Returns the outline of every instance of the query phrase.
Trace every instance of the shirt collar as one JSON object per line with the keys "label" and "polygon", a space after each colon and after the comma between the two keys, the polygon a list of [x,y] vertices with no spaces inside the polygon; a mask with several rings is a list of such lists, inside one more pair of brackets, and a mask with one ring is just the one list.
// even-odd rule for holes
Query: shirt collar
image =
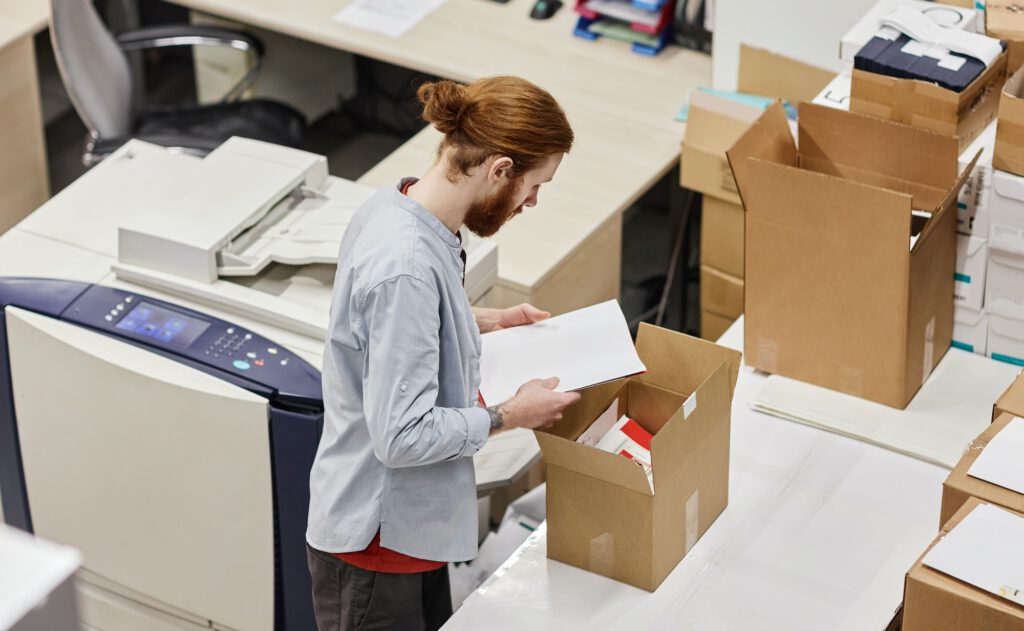
{"label": "shirt collar", "polygon": [[454,233],[450,230],[431,212],[410,197],[400,192],[403,188],[416,182],[417,178],[408,177],[402,179],[394,189],[394,194],[399,205],[422,221],[448,245],[453,248],[461,249],[461,234]]}

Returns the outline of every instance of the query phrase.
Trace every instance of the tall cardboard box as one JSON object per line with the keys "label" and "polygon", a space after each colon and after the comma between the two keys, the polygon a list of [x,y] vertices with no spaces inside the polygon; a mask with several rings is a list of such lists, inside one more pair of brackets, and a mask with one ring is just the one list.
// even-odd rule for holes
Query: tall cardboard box
{"label": "tall cardboard box", "polygon": [[700,319],[700,338],[713,342],[717,341],[728,329],[735,321],[737,317],[732,317],[722,316],[703,309],[702,308]]}
{"label": "tall cardboard box", "polygon": [[[547,464],[548,557],[653,592],[727,506],[731,402],[741,357],[737,351],[642,323],[636,342],[637,351],[647,368],[647,373],[585,389],[579,402],[567,410],[562,420],[550,429],[535,432]],[[643,470],[633,460],[574,442],[613,401],[618,399],[618,412],[627,414],[655,436],[651,443],[653,491]]]}
{"label": "tall cardboard box", "polygon": [[[950,346],[953,323],[953,293],[956,241],[956,197],[974,162],[957,177],[957,139],[918,128],[806,103],[799,108],[799,152],[779,104],[769,109],[728,152],[746,211],[745,350],[747,365],[903,409]],[[930,219],[918,220],[911,209],[931,211]]]}
{"label": "tall cardboard box", "polygon": [[713,268],[702,265],[700,273],[700,289],[701,309],[726,317],[735,319],[744,312],[744,280]]}
{"label": "tall cardboard box", "polygon": [[1015,0],[985,0],[985,31],[988,35],[1007,41],[1008,47],[1008,71],[1011,75],[1024,65],[1024,16],[1021,12],[1019,2]]}
{"label": "tall cardboard box", "polygon": [[700,264],[714,268],[741,279],[744,275],[743,261],[744,235],[744,216],[742,206],[706,195],[702,202]]}
{"label": "tall cardboard box", "polygon": [[993,409],[993,421],[1001,415],[1006,414],[1022,417],[1024,417],[1024,371],[1022,371],[1012,383],[1007,388],[994,404]]}
{"label": "tall cardboard box", "polygon": [[[1003,413],[968,446],[964,454],[949,475],[943,485],[939,527],[948,522],[971,496],[1019,512],[1024,512],[1024,495],[1015,491],[969,475],[968,472],[990,441],[1014,419],[1014,415]],[[1024,468],[1024,454],[1020,465]]]}
{"label": "tall cardboard box", "polygon": [[1007,55],[1005,51],[970,86],[958,93],[924,81],[892,77],[856,69],[853,72],[850,105],[850,111],[919,127],[957,138],[960,150],[965,149],[996,117],[1001,90],[1006,77]]}
{"label": "tall cardboard box", "polygon": [[939,535],[906,574],[902,631],[1024,631],[1024,606],[995,595],[929,567],[923,563],[925,556],[940,540],[957,527],[970,512],[986,502],[971,497],[966,504],[944,525]]}

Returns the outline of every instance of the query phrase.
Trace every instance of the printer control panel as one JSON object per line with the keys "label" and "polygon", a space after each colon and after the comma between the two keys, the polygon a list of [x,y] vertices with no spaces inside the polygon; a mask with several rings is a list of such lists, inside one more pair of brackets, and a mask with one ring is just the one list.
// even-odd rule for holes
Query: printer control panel
{"label": "printer control panel", "polygon": [[113,335],[131,340],[138,345],[157,349],[187,358],[193,362],[227,372],[298,397],[318,400],[322,398],[319,372],[295,354],[248,330],[217,318],[159,300],[109,287],[94,285],[82,294],[63,314],[63,318],[81,323]]}

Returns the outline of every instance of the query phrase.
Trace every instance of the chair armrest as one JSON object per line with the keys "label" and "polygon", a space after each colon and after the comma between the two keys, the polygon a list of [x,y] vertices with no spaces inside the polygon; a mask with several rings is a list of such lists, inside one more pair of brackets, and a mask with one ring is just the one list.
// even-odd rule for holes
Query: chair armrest
{"label": "chair armrest", "polygon": [[255,82],[261,68],[264,49],[263,42],[251,34],[238,30],[214,26],[186,25],[188,24],[151,27],[121,32],[115,37],[122,50],[128,51],[179,46],[208,46],[229,47],[249,54],[253,62],[251,68],[223,98],[224,102],[234,101]]}

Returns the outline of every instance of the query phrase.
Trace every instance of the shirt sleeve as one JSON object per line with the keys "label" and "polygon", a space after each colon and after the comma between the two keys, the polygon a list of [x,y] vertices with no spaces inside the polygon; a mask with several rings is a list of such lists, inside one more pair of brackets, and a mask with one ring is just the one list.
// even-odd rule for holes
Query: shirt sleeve
{"label": "shirt sleeve", "polygon": [[403,275],[381,283],[369,292],[363,310],[367,333],[367,345],[363,375],[363,406],[374,453],[382,463],[391,468],[420,466],[474,455],[486,442],[491,427],[487,410],[475,406],[460,408],[437,406],[440,365],[440,298],[432,286],[413,277]]}

